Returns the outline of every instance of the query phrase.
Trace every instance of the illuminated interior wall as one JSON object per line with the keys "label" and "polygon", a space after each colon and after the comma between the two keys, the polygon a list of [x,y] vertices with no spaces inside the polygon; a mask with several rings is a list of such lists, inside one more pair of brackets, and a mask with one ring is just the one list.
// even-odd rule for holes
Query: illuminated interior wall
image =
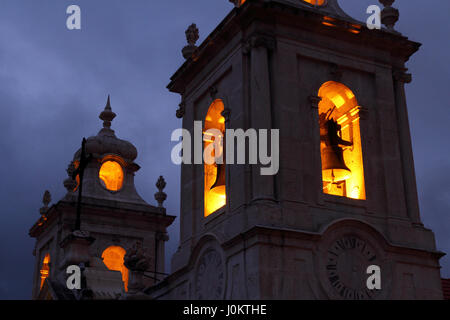
{"label": "illuminated interior wall", "polygon": [[110,191],[119,191],[122,187],[123,183],[124,175],[122,167],[118,162],[114,161],[105,161],[102,165],[99,171],[99,177],[105,188]]}
{"label": "illuminated interior wall", "polygon": [[[211,188],[214,184],[216,180],[218,171],[216,164],[209,165],[205,163],[204,166],[204,216],[206,217],[226,205],[226,190],[225,186],[222,188],[218,188],[211,190]],[[211,104],[205,119],[204,132],[210,129],[217,129],[224,133],[225,131],[225,119],[221,114],[224,109],[223,103],[219,98]],[[204,142],[204,149],[214,141],[206,136],[205,135]]]}
{"label": "illuminated interior wall", "polygon": [[42,290],[42,287],[44,283],[46,278],[48,278],[50,270],[50,255],[51,254],[47,253],[44,258],[42,264],[40,271],[40,278],[41,280],[40,287]]}
{"label": "illuminated interior wall", "polygon": [[[360,119],[358,102],[355,96],[351,90],[341,83],[331,81],[322,85],[319,91],[319,96],[323,99],[319,104],[319,116],[336,106],[336,108],[331,117],[338,122],[341,127],[341,139],[352,142],[353,146],[344,147],[344,159],[346,166],[351,170],[351,176],[347,180],[337,183],[332,183],[328,182],[323,179],[323,193],[363,200],[366,199],[362,150],[360,128]],[[324,161],[322,152],[325,147],[325,143],[321,142],[321,149],[322,161]]]}
{"label": "illuminated interior wall", "polygon": [[109,270],[120,271],[122,275],[122,279],[124,283],[125,291],[128,291],[128,282],[129,274],[128,270],[124,265],[124,257],[126,253],[126,250],[119,246],[109,246],[102,254],[102,258],[104,263]]}

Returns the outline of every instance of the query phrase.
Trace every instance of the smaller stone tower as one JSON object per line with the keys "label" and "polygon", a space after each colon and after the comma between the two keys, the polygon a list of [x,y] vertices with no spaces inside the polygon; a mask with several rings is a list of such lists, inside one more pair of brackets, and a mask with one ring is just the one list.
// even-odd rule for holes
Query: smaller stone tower
{"label": "smaller stone tower", "polygon": [[[41,210],[41,218],[34,224],[29,233],[36,241],[34,252],[35,258],[32,299],[107,299],[125,297],[157,282],[164,272],[164,257],[165,243],[168,239],[166,229],[173,221],[175,217],[167,215],[163,203],[166,198],[164,191],[165,181],[161,176],[156,185],[159,191],[155,195],[158,206],[151,205],[144,201],[136,191],[134,180],[135,173],[141,168],[134,162],[137,157],[137,150],[131,143],[117,138],[110,125],[116,115],[111,108],[109,96],[106,106],[99,116],[103,123],[103,127],[96,136],[88,138],[85,143],[86,162],[82,162],[82,148],[77,151],[67,170],[69,177],[63,182],[68,194],[50,207],[51,197],[49,191],[45,193]],[[66,268],[70,265],[78,265],[82,267],[82,290],[71,291],[66,288]],[[78,204],[80,183],[80,165],[84,167],[81,202]],[[79,219],[76,218],[78,205],[80,211]]]}

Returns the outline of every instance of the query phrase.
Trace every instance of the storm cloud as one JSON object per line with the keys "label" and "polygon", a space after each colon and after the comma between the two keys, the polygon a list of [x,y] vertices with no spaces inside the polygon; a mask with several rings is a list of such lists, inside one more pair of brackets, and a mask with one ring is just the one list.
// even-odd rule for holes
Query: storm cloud
{"label": "storm cloud", "polygon": [[[139,0],[126,1],[118,0],[2,0],[0,4],[0,137],[1,174],[0,195],[2,209],[0,214],[0,299],[30,299],[34,258],[32,254],[34,242],[28,235],[28,230],[38,218],[43,192],[50,189],[54,201],[58,201],[65,193],[62,183],[66,176],[66,168],[83,137],[95,135],[102,126],[98,116],[105,104],[107,95],[111,94],[112,107],[117,116],[112,125],[118,137],[133,142],[139,151],[137,162],[142,167],[135,177],[138,191],[147,202],[154,203],[155,183],[160,174],[166,178],[168,199],[165,204],[170,214],[179,215],[179,168],[170,162],[170,152],[173,145],[170,141],[170,133],[182,124],[174,115],[181,98],[165,89],[169,78],[183,62],[180,49],[185,45],[185,28],[194,22],[199,26],[202,41],[233,7],[227,0],[169,0],[161,1]],[[397,0],[394,6],[399,8],[401,16],[396,28],[412,40],[424,43],[421,49],[408,64],[414,82],[406,86],[422,218],[425,225],[435,231],[438,249],[450,253],[450,163],[449,96],[450,65],[448,61],[450,25],[447,15],[450,10],[450,2],[446,0]],[[341,7],[349,14],[363,22],[366,18],[366,8],[377,0],[340,0]],[[69,31],[66,27],[66,8],[72,4],[80,5],[82,12],[82,31]],[[167,265],[178,244],[178,219],[170,229],[170,240],[167,248]],[[441,259],[443,276],[450,277],[450,258]]]}

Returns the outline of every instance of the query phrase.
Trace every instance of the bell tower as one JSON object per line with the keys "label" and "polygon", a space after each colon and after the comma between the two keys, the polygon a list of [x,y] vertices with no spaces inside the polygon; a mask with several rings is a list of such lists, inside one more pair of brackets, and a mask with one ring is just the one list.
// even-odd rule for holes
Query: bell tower
{"label": "bell tower", "polygon": [[[50,207],[51,197],[48,190],[44,195],[40,218],[29,231],[30,236],[36,239],[34,254],[36,258],[34,269],[33,299],[107,299],[126,298],[159,281],[164,273],[164,257],[165,243],[168,239],[166,228],[175,220],[173,216],[167,215],[163,203],[167,196],[163,191],[166,184],[161,176],[156,185],[159,191],[154,195],[159,205],[155,206],[146,203],[137,192],[134,183],[134,177],[140,166],[134,162],[138,154],[134,145],[127,141],[117,138],[110,124],[117,115],[112,111],[109,96],[107,103],[99,117],[103,122],[103,127],[98,134],[83,141],[82,148],[76,152],[67,170],[68,178],[63,182],[68,194]],[[70,265],[81,266],[83,279],[82,290],[68,290],[66,283],[66,268]]]}
{"label": "bell tower", "polygon": [[[198,29],[193,24],[186,33],[189,45],[182,50],[186,61],[172,77],[167,89],[182,96],[177,115],[182,121],[182,126],[194,136],[197,129],[194,121],[202,121],[204,132],[213,125],[218,129],[279,129],[279,172],[272,176],[260,175],[260,164],[225,165],[225,182],[221,194],[210,196],[211,188],[221,172],[219,165],[182,164],[181,172],[181,205],[180,246],[172,260],[172,274],[161,285],[147,291],[153,298],[164,299],[442,299],[439,258],[444,254],[437,252],[433,232],[421,224],[404,85],[412,80],[405,64],[421,46],[394,30],[399,14],[390,1],[379,1],[385,6],[381,14],[384,27],[380,30],[370,30],[365,24],[350,17],[340,8],[337,0],[234,0],[235,7],[198,48]],[[369,266],[380,267],[381,289],[367,288]],[[209,143],[206,136],[205,144],[194,146],[193,153],[197,153]]]}

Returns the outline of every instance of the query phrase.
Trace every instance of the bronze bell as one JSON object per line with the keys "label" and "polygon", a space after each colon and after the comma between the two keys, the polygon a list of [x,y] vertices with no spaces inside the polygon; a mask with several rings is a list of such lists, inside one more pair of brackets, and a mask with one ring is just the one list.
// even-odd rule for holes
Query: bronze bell
{"label": "bronze bell", "polygon": [[215,193],[220,194],[225,194],[225,186],[226,180],[225,175],[226,171],[225,164],[217,164],[217,170],[216,179],[214,183],[211,187],[210,190]]}
{"label": "bronze bell", "polygon": [[321,153],[322,163],[322,171],[323,181],[331,182],[333,183],[343,181],[349,179],[351,176],[351,170],[346,165],[343,155],[344,149],[340,146],[350,146],[354,143],[342,139],[339,134],[342,127],[333,119],[327,119],[335,109],[335,107],[326,114],[322,114],[320,118],[320,125],[322,133],[321,134],[321,141],[325,143],[325,147],[323,148]]}
{"label": "bronze bell", "polygon": [[322,170],[323,180],[329,182],[338,182],[346,180],[351,177],[351,170],[346,166],[343,155],[343,149],[338,146],[326,146],[322,151]]}

